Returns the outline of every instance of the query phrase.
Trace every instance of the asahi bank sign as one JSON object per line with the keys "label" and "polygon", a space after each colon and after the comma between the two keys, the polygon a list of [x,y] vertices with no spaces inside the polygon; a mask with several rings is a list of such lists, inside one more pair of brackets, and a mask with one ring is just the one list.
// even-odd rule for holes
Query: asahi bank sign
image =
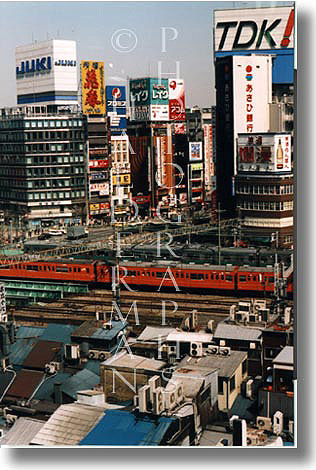
{"label": "asahi bank sign", "polygon": [[215,53],[229,51],[237,51],[272,50],[294,48],[294,7],[272,7],[270,8],[239,9],[214,11],[214,49]]}

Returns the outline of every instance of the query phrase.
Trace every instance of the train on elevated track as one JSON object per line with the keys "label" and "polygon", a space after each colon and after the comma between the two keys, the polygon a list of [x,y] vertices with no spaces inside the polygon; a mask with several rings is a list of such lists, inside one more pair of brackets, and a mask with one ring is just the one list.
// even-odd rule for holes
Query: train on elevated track
{"label": "train on elevated track", "polygon": [[[235,266],[231,265],[187,264],[165,261],[156,262],[140,261],[121,261],[119,265],[112,265],[108,262],[78,259],[74,260],[63,259],[44,261],[16,261],[0,260],[0,280],[11,279],[18,279],[40,281],[57,281],[85,283],[91,285],[97,285],[107,287],[113,285],[113,281],[118,279],[123,288],[130,288],[134,290],[151,289],[157,291],[167,289],[196,292],[227,293],[231,295],[273,295],[274,291],[275,274],[273,267]],[[290,299],[293,295],[293,273],[289,273],[284,281],[285,285],[286,295]]]}

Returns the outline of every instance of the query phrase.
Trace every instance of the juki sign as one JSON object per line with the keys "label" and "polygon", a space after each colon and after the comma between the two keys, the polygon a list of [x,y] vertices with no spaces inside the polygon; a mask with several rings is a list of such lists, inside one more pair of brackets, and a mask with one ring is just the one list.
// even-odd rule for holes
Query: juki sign
{"label": "juki sign", "polygon": [[52,67],[52,61],[50,56],[49,56],[47,57],[46,57],[22,61],[20,65],[16,67],[16,75],[19,76],[26,75],[24,74],[30,73],[48,71],[50,71]]}

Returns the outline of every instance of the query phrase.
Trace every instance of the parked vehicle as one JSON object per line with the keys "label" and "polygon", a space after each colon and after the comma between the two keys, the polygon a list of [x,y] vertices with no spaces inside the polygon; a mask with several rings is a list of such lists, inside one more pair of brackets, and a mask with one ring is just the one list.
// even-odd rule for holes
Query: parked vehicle
{"label": "parked vehicle", "polygon": [[67,239],[70,240],[74,240],[86,237],[88,236],[88,230],[86,227],[82,226],[72,226],[67,229]]}

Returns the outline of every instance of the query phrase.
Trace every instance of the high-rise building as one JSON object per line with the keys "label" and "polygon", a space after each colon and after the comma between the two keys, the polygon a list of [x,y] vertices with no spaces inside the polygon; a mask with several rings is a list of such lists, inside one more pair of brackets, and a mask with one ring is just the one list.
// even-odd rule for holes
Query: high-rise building
{"label": "high-rise building", "polygon": [[[238,133],[269,132],[290,132],[293,128],[294,61],[294,6],[271,6],[273,7],[225,10],[219,10],[214,13],[214,59],[216,71],[216,88],[217,126],[216,133],[217,165],[217,189],[219,201],[228,215],[234,215],[236,207],[235,195],[236,155],[236,141]],[[256,90],[252,86],[256,83]]]}
{"label": "high-rise building", "polygon": [[0,201],[7,217],[13,218],[17,221],[23,219],[31,227],[39,226],[46,221],[62,224],[68,222],[85,222],[86,214],[86,124],[85,117],[77,112],[48,113],[42,105],[42,113],[32,107],[24,107],[2,109],[0,119]]}

